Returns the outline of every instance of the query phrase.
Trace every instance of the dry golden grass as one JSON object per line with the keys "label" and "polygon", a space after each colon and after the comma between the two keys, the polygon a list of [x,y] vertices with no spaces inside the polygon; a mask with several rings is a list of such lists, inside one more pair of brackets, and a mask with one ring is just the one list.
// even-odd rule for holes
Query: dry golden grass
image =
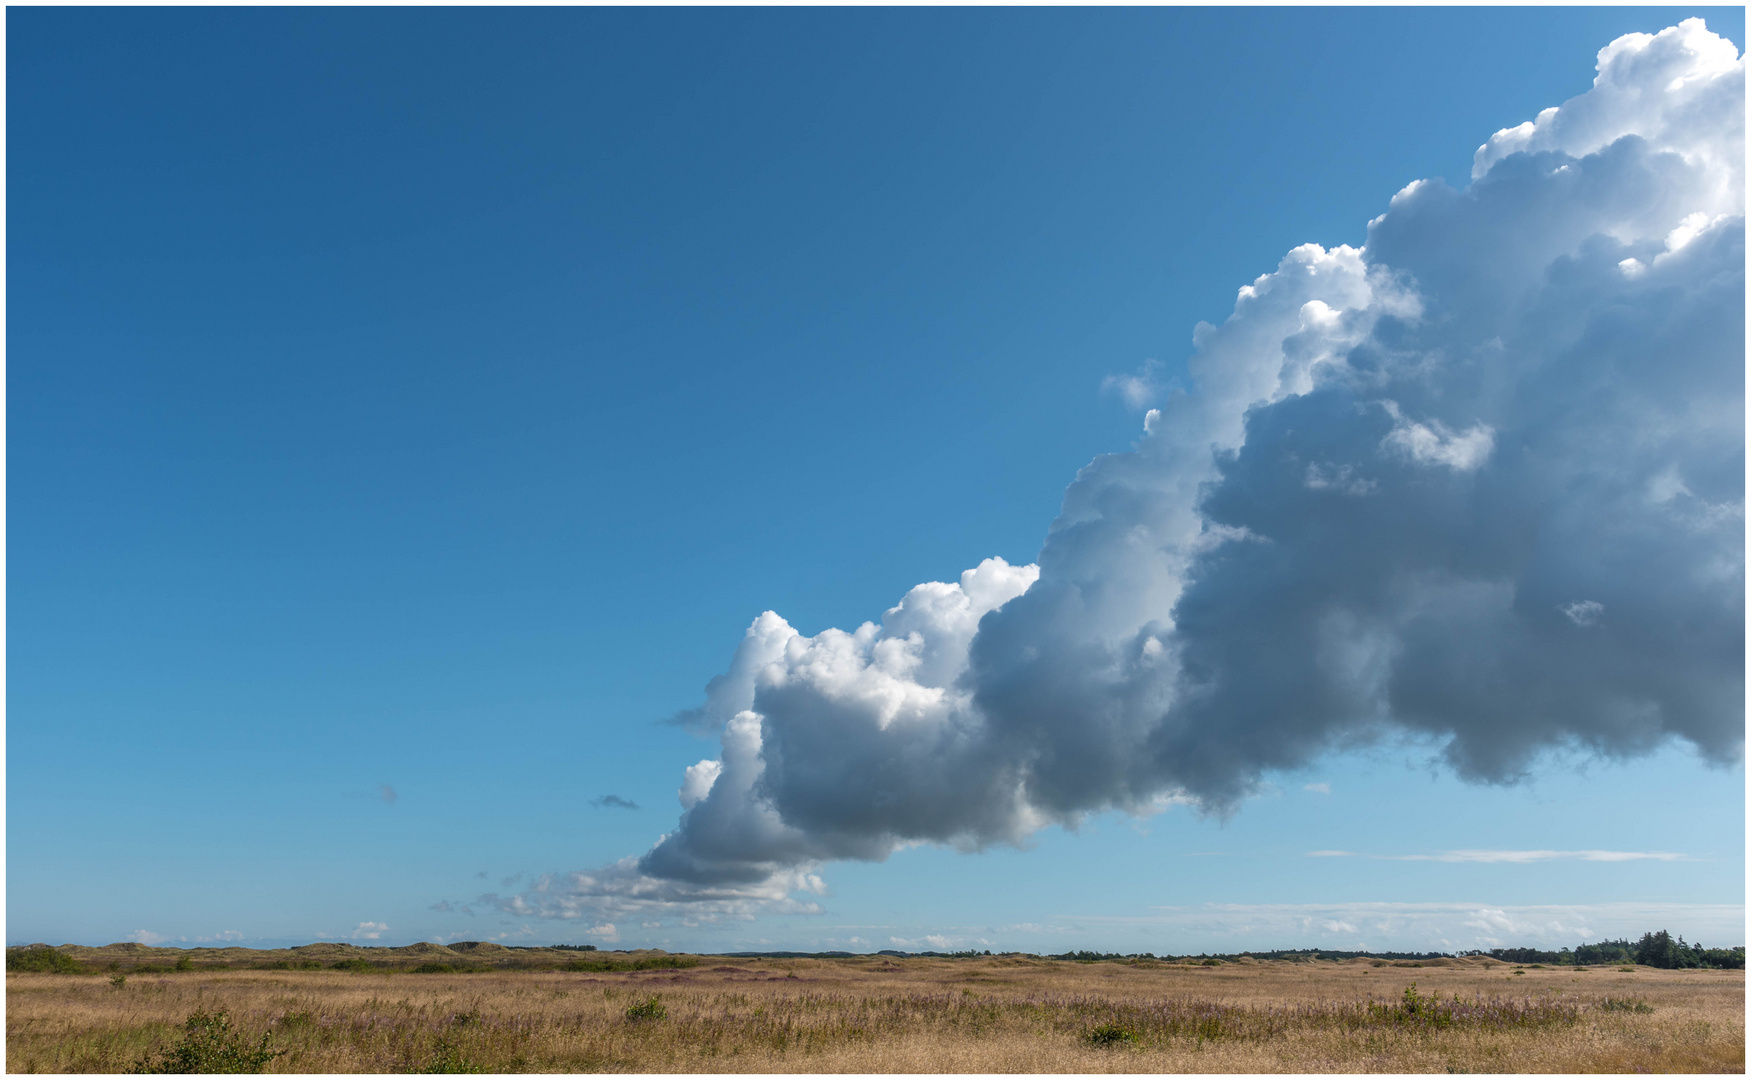
{"label": "dry golden grass", "polygon": [[[1210,968],[1149,962],[1084,964],[1004,957],[957,959],[867,957],[842,960],[703,960],[687,970],[602,973],[535,971],[441,974],[234,970],[131,975],[119,990],[108,975],[7,975],[8,1071],[120,1071],[179,1040],[182,1021],[195,1010],[227,1010],[240,1031],[285,1051],[268,1068],[284,1072],[408,1072],[448,1059],[492,1071],[803,1072],[1744,1072],[1744,972],[1528,969],[1481,961],[1437,961],[1414,968],[1378,962],[1246,962]],[[1420,995],[1499,1002],[1495,1007],[1461,1009],[1446,1023],[1425,1023],[1403,1010],[1403,992],[1414,979]],[[628,1020],[627,1009],[655,996],[667,1014],[660,1019]],[[1135,1034],[1103,1047],[1087,1037],[1104,1023]],[[1607,1000],[1644,1003],[1651,1011],[1606,1007]]]}

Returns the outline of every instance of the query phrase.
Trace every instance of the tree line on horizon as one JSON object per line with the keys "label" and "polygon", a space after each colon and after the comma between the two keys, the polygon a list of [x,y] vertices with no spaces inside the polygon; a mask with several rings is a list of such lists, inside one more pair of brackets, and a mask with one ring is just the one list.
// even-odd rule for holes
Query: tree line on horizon
{"label": "tree line on horizon", "polygon": [[1743,969],[1746,965],[1746,951],[1744,946],[1733,948],[1706,948],[1699,943],[1687,943],[1681,935],[1675,938],[1666,930],[1644,934],[1640,940],[1633,943],[1626,939],[1606,940],[1593,944],[1582,944],[1572,951],[1566,947],[1554,952],[1527,948],[1499,948],[1471,953],[1466,955],[1486,955],[1511,963],[1540,963],[1583,966],[1596,964],[1629,963],[1667,969]]}
{"label": "tree line on horizon", "polygon": [[[1079,950],[1056,954],[1000,953],[1056,960],[1082,962],[1141,960],[1184,961],[1233,961],[1243,958],[1263,960],[1341,960],[1363,958],[1413,962],[1455,957],[1485,956],[1508,963],[1584,966],[1631,963],[1663,969],[1705,968],[1742,970],[1746,965],[1746,947],[1708,948],[1662,930],[1644,934],[1640,940],[1617,939],[1556,950],[1508,947],[1456,952],[1371,951],[1322,949],[1252,950],[1232,953],[1158,954],[1151,952],[1127,953]],[[820,958],[825,959],[852,958],[863,955],[846,951],[808,952],[768,950],[717,954],[742,959]],[[992,950],[932,951],[911,952],[886,948],[872,955],[966,959],[992,956]]]}

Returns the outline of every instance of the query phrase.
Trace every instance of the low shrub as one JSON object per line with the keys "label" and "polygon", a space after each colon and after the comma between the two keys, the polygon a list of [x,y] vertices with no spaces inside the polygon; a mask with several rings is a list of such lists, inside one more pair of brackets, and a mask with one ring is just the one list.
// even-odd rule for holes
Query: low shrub
{"label": "low shrub", "polygon": [[633,1005],[625,1011],[625,1017],[627,1021],[632,1022],[660,1021],[666,1017],[666,1008],[655,995],[645,1001]]}
{"label": "low shrub", "polygon": [[559,971],[667,971],[682,968],[697,968],[700,960],[690,956],[642,956],[635,959],[613,959],[606,957],[599,959],[574,959],[565,963]]}
{"label": "low shrub", "polygon": [[676,956],[657,956],[626,960],[608,958],[594,959],[580,959],[567,962],[560,970],[571,972],[614,972],[695,968],[699,962],[696,958]]}
{"label": "low shrub", "polygon": [[1600,1008],[1606,1011],[1617,1011],[1641,1014],[1648,1014],[1654,1011],[1653,1007],[1640,999],[1605,997],[1600,1004]]}
{"label": "low shrub", "polygon": [[377,966],[361,957],[352,957],[335,962],[330,966],[334,970],[343,970],[359,972],[369,972],[378,970]]}
{"label": "low shrub", "polygon": [[1415,982],[1412,982],[1403,993],[1400,1006],[1405,1015],[1413,1017],[1432,1015],[1437,1009],[1437,997],[1433,995],[1423,995],[1418,993]]}
{"label": "low shrub", "polygon": [[264,1033],[258,1044],[250,1045],[240,1033],[232,1031],[228,1012],[222,1010],[212,1013],[197,1010],[185,1020],[183,1042],[154,1061],[147,1057],[139,1060],[131,1071],[135,1073],[156,1074],[238,1073],[261,1073],[272,1060],[284,1051],[269,1050],[270,1033]]}
{"label": "low shrub", "polygon": [[52,947],[38,947],[7,950],[6,969],[10,971],[64,974],[84,974],[88,970],[72,956]]}
{"label": "low shrub", "polygon": [[1106,1022],[1095,1027],[1085,1035],[1086,1041],[1097,1046],[1108,1047],[1138,1042],[1137,1033],[1122,1025],[1114,1022]]}

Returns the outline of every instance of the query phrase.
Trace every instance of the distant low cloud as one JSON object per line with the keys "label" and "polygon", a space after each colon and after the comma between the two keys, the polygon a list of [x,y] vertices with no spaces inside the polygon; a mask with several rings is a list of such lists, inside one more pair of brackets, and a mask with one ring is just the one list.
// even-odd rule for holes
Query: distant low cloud
{"label": "distant low cloud", "polygon": [[[1218,816],[1233,814],[1275,774],[1302,769],[1334,749],[1388,737],[1418,741],[1467,782],[1516,783],[1554,749],[1632,758],[1679,739],[1712,763],[1739,762],[1744,751],[1745,433],[1744,65],[1735,45],[1693,18],[1655,34],[1626,34],[1600,50],[1593,87],[1479,147],[1469,186],[1417,180],[1393,195],[1359,247],[1303,244],[1238,292],[1229,317],[1194,328],[1185,384],[1159,401],[1130,450],[1096,457],[1069,484],[1034,565],[989,558],[951,580],[918,584],[871,622],[805,636],[774,611],[758,616],[685,725],[718,736],[720,751],[680,776],[680,820],[645,855],[585,873],[547,876],[517,896],[489,898],[504,913],[597,922],[675,911],[695,920],[818,910],[819,867],[836,859],[880,860],[911,844],[1020,845],[1041,828],[1115,810],[1146,816],[1181,801]],[[1451,853],[1402,859],[1460,862],[1677,858],[1663,853]],[[1107,383],[1137,408],[1161,395],[1154,367]]]}
{"label": "distant low cloud", "polygon": [[631,810],[640,810],[640,805],[633,801],[614,794],[608,794],[590,801],[591,805],[601,808],[615,808]]}
{"label": "distant low cloud", "polygon": [[967,948],[971,946],[988,947],[994,943],[988,939],[933,933],[914,938],[889,936],[889,944],[895,948],[908,951],[948,951]]}
{"label": "distant low cloud", "polygon": [[157,933],[149,930],[139,929],[126,936],[125,940],[151,946],[160,945],[171,940],[171,936]]}
{"label": "distant low cloud", "polygon": [[1090,945],[1144,932],[1154,939],[1157,952],[1186,949],[1329,947],[1339,949],[1434,949],[1450,951],[1513,945],[1558,948],[1606,938],[1633,937],[1664,927],[1716,946],[1738,945],[1744,934],[1744,905],[1622,902],[1564,905],[1508,905],[1474,901],[1364,902],[1341,904],[1216,904],[1161,908],[1141,916],[1081,916],[1075,920]]}
{"label": "distant low cloud", "polygon": [[1426,854],[1383,855],[1337,850],[1308,851],[1308,857],[1333,858],[1354,857],[1380,860],[1457,863],[1504,863],[1523,864],[1554,861],[1621,862],[1649,860],[1658,861],[1679,861],[1688,858],[1683,854],[1667,852],[1645,852],[1602,850],[1498,850],[1468,849]]}
{"label": "distant low cloud", "polygon": [[377,922],[366,921],[359,924],[352,933],[347,936],[354,940],[378,940],[390,928],[385,924]]}

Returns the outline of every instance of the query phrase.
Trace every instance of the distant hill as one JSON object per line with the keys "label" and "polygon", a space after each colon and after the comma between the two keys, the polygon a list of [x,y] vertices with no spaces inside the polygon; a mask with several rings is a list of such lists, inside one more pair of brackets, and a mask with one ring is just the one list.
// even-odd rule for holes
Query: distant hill
{"label": "distant hill", "polygon": [[39,960],[54,953],[89,971],[143,972],[212,969],[239,969],[296,970],[339,969],[401,971],[458,971],[500,969],[632,970],[692,966],[697,960],[658,950],[607,951],[575,946],[543,947],[508,946],[487,942],[456,942],[448,946],[427,942],[398,947],[356,945],[351,943],[321,942],[281,949],[253,949],[235,946],[180,948],[125,942],[99,946],[37,944],[7,947],[8,970],[61,970],[65,963],[44,967]]}

